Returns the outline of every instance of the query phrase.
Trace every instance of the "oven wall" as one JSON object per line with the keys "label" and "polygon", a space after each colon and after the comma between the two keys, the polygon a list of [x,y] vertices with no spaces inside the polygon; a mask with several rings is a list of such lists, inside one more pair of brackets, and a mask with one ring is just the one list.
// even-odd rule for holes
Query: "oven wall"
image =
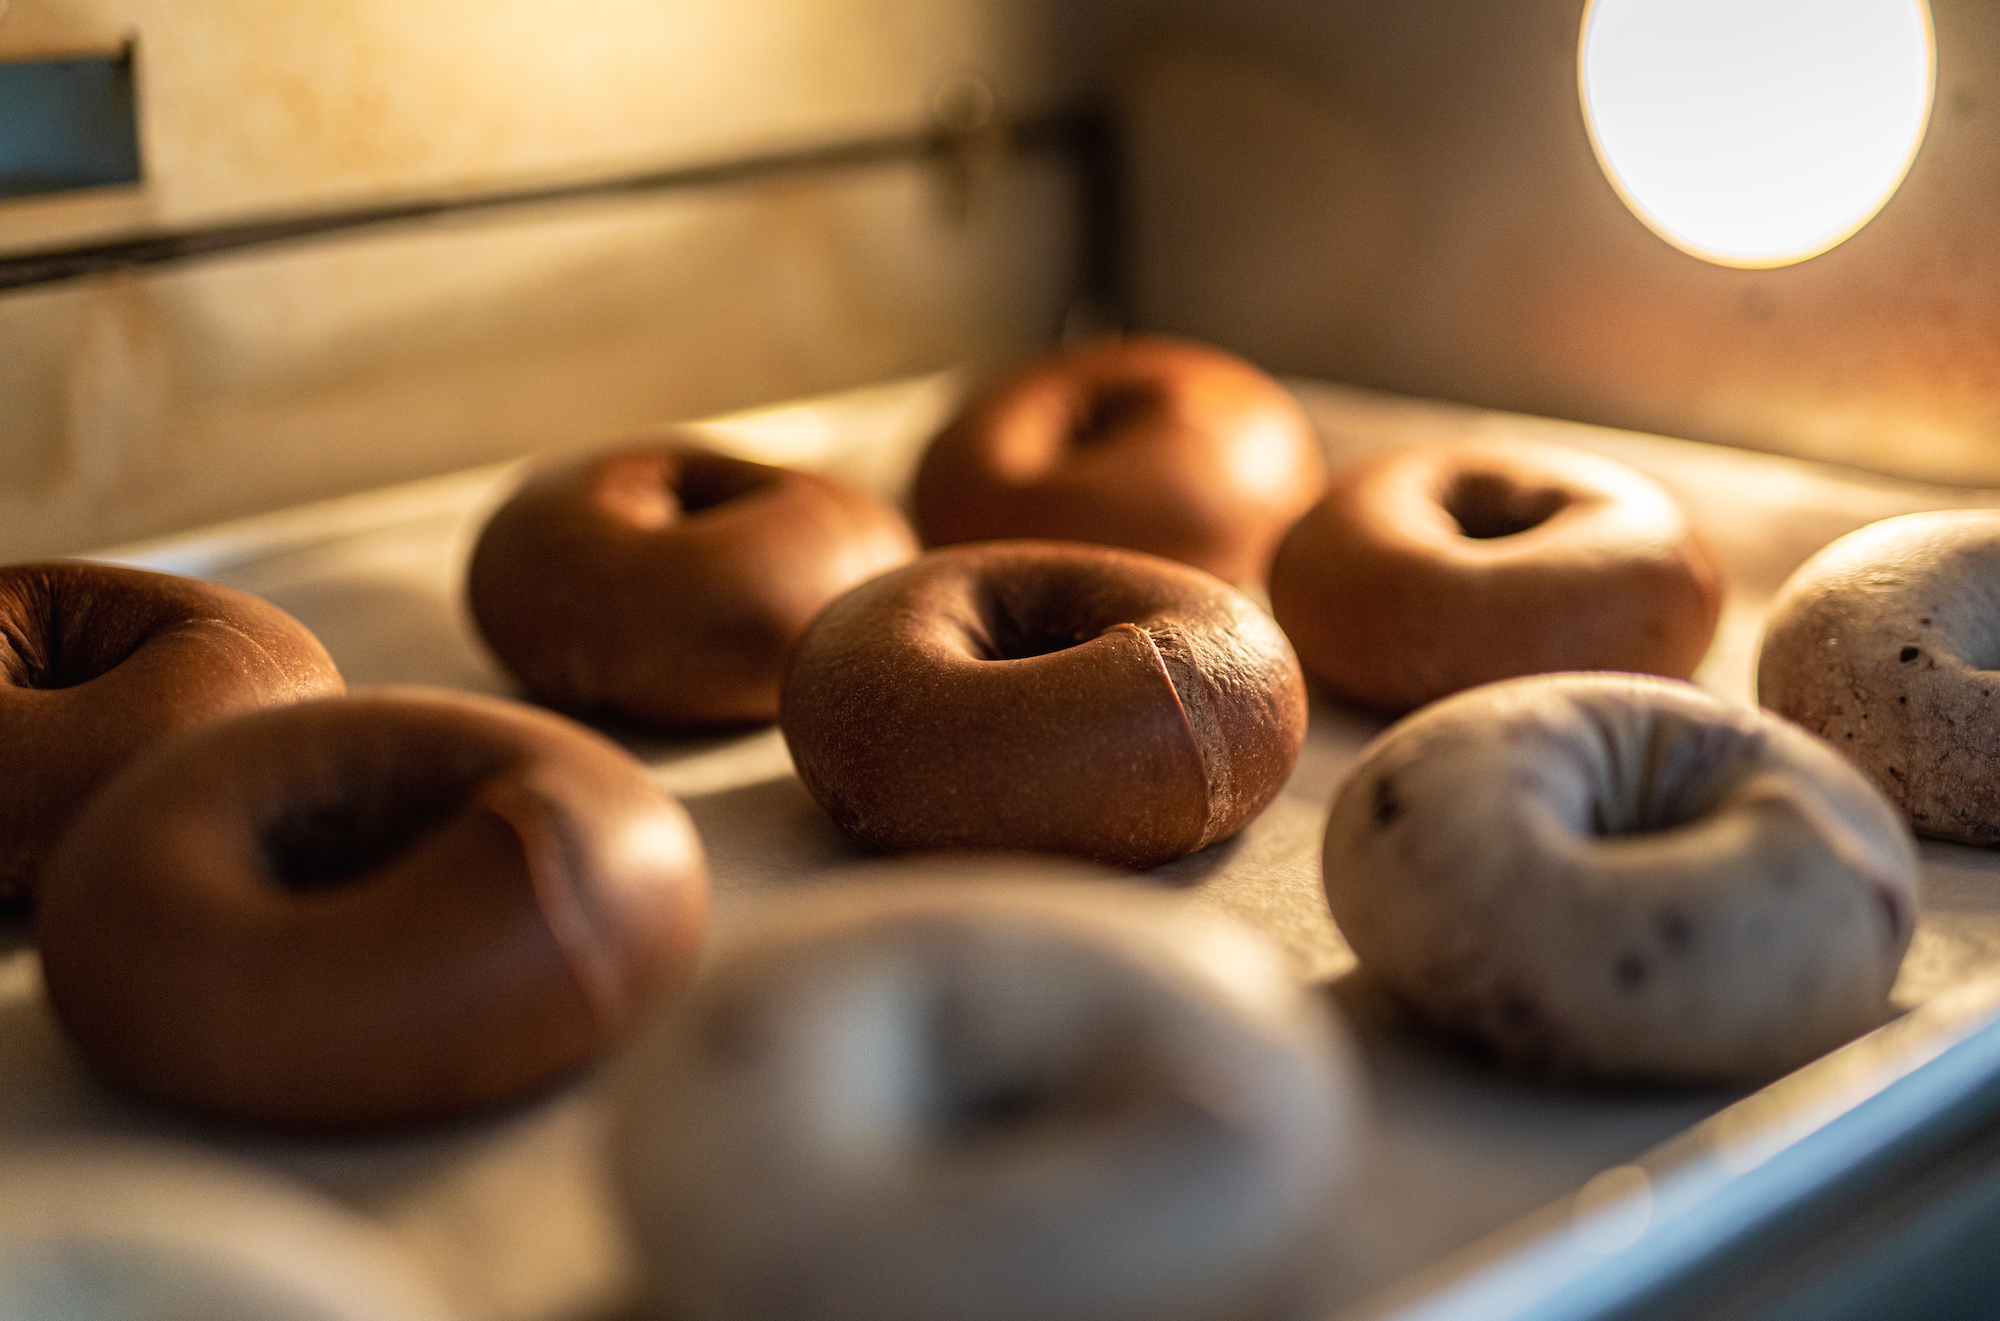
{"label": "oven wall", "polygon": [[[467,216],[246,252],[187,265],[0,294],[0,554],[10,558],[78,549],[532,451],[585,445],[677,417],[1021,353],[1052,334],[1076,285],[1074,187],[1059,161],[1041,155],[980,171],[966,207],[934,170],[900,164],[803,179]],[[1077,102],[1096,67],[1094,7],[1052,0],[425,0],[0,0],[0,61],[135,45],[144,184],[0,202],[0,252],[19,252],[137,228],[190,225],[695,162],[921,127],[941,84],[970,70],[992,83],[1004,113],[1031,114]]]}
{"label": "oven wall", "polygon": [[2000,484],[2000,8],[1982,0],[1931,0],[1938,47],[1936,103],[1925,142],[1901,189],[1868,226],[1835,250],[1794,266],[1757,272],[1710,265],[1667,245],[1629,213],[1596,166],[1577,99],[1576,55],[1584,0],[1144,0],[1144,19],[1123,28],[1116,42],[1131,168],[1130,296],[1138,323],[1228,343],[1269,367],[1406,392],[1784,452],[1951,482]]}

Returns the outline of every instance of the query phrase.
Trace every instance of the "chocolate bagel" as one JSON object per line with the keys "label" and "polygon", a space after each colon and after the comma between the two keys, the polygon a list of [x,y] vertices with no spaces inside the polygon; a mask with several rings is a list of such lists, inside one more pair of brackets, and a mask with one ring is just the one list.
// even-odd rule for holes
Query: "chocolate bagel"
{"label": "chocolate bagel", "polygon": [[6,730],[6,757],[0,771],[0,903],[31,899],[47,856],[72,816],[94,790],[143,750],[170,735],[237,712],[342,692],[345,687],[329,655],[309,631],[284,611],[248,594],[204,581],[88,562],[39,562],[0,567],[0,726]]}
{"label": "chocolate bagel", "polygon": [[1569,670],[1616,670],[1687,678],[1704,657],[1718,621],[1722,592],[1719,569],[1671,496],[1651,479],[1615,461],[1553,445],[1507,440],[1432,446],[1385,455],[1339,476],[1323,499],[1287,534],[1274,559],[1270,579],[1271,605],[1307,670],[1343,696],[1383,710],[1402,711],[1481,683],[1533,673]]}
{"label": "chocolate bagel", "polygon": [[40,915],[40,941],[51,1005],[77,1048],[110,1081],[160,1102],[217,1117],[288,1130],[363,1130],[446,1118],[513,1099],[565,1077],[623,1034],[645,1001],[691,976],[706,907],[706,865],[687,815],[623,749],[566,719],[516,704],[435,690],[390,689],[259,712],[193,732],[144,757],[91,800],[50,862]]}
{"label": "chocolate bagel", "polygon": [[1234,584],[1263,583],[1274,548],[1288,527],[1317,500],[1327,478],[1320,445],[1302,410],[1276,381],[1239,358],[1199,344],[1157,336],[1106,338],[1047,356],[980,395],[932,442],[916,474],[912,498],[915,522],[927,546],[1021,537],[1076,540],[1135,549],[1192,564]]}
{"label": "chocolate bagel", "polygon": [[494,653],[538,701],[575,714],[616,716],[659,729],[775,719],[784,660],[793,642],[824,603],[856,583],[913,558],[917,544],[900,514],[876,497],[832,478],[733,458],[679,443],[625,448],[558,466],[531,478],[487,523],[471,559],[467,590],[473,616]]}
{"label": "chocolate bagel", "polygon": [[996,542],[939,551],[853,590],[827,607],[796,647],[785,677],[780,721],[798,773],[810,792],[845,832],[888,851],[960,848],[1040,850],[1141,869],[1178,858],[1238,832],[1282,788],[1303,743],[1307,705],[1297,661],[1277,628],[1247,600],[1208,574],[1154,556],[1072,543]]}

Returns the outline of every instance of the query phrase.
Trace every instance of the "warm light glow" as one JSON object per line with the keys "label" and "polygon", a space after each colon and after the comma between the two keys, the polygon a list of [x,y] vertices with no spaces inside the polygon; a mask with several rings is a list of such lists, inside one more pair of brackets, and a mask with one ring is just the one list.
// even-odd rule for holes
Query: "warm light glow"
{"label": "warm light glow", "polygon": [[1800,261],[1833,247],[1865,225],[1897,189],[1922,139],[1933,97],[1934,50],[1926,0],[1591,0],[1584,15],[1579,69],[1584,115],[1601,165],[1631,209],[1662,237],[1696,256],[1733,267],[1769,267]]}

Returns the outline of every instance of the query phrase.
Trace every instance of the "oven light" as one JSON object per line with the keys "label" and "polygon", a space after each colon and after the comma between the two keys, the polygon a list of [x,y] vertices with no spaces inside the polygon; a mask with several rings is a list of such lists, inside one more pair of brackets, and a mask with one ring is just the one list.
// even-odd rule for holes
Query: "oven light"
{"label": "oven light", "polygon": [[1711,262],[1738,267],[1773,267],[1804,260],[1840,244],[1869,221],[1901,184],[1922,139],[1933,99],[1935,59],[1930,13],[1925,0],[1590,0],[1583,21],[1578,75],[1585,119],[1600,165],[1632,212],[1673,245]]}

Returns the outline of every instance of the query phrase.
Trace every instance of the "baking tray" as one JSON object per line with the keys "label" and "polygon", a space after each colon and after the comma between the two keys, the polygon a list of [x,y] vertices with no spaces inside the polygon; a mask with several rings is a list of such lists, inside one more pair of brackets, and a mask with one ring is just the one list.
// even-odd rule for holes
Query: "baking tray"
{"label": "baking tray", "polygon": [[[1315,693],[1306,748],[1284,792],[1240,837],[1151,873],[1161,884],[1252,921],[1291,952],[1301,977],[1326,986],[1357,1030],[1374,1103],[1359,1187],[1332,1243],[1343,1318],[1592,1317],[1637,1300],[1979,1098],[2000,1072],[2000,856],[1952,845],[1923,845],[1925,913],[1894,993],[1899,1018],[1757,1094],[1562,1090],[1514,1080],[1408,1027],[1360,973],[1324,909],[1317,857],[1326,807],[1347,766],[1383,721]],[[374,1140],[293,1140],[221,1130],[126,1103],[88,1079],[52,1025],[25,930],[13,929],[0,962],[0,1144],[61,1135],[141,1135],[234,1154],[320,1190],[381,1225],[466,1321],[614,1318],[630,1312],[635,1267],[600,1171],[600,1075],[589,1075],[511,1112],[443,1129]],[[97,558],[212,578],[270,598],[316,631],[353,685],[412,682],[511,693],[464,618],[459,579],[474,534],[518,473],[505,464],[105,551]],[[1749,701],[1760,617],[1779,582],[1819,545],[1865,522],[1914,509],[1996,504],[1995,494],[1926,488],[1770,456],[1400,398],[1312,382],[1293,382],[1337,464],[1398,444],[1468,434],[1533,436],[1608,454],[1655,474],[1678,492],[1721,556],[1731,580],[1720,632],[1697,680],[1723,698]],[[868,856],[833,827],[800,787],[774,728],[705,738],[625,740],[688,805],[710,854],[721,926],[766,897]],[[959,395],[947,374],[719,418],[694,427],[713,443],[750,457],[831,471],[898,495],[923,443]]]}

